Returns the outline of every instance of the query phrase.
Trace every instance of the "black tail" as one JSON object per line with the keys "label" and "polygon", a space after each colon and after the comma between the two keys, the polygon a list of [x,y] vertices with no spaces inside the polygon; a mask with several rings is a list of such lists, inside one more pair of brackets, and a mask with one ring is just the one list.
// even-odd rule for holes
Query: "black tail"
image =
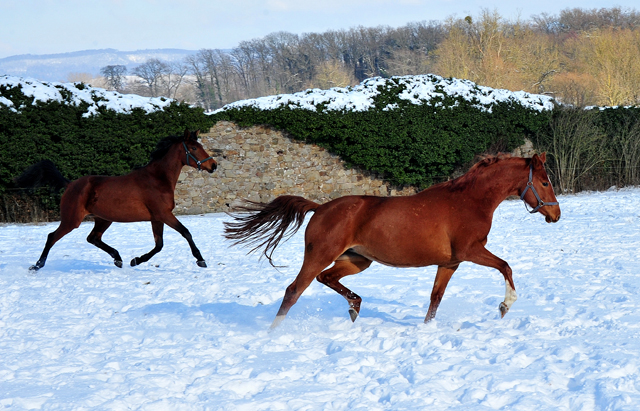
{"label": "black tail", "polygon": [[57,191],[67,186],[70,182],[70,180],[66,179],[59,171],[51,160],[43,160],[29,167],[19,176],[14,178],[14,183],[21,188],[33,189],[44,186],[48,186]]}
{"label": "black tail", "polygon": [[263,253],[273,267],[272,254],[282,239],[290,237],[296,233],[303,223],[306,214],[317,209],[321,205],[298,196],[281,196],[269,203],[262,203],[245,201],[243,205],[236,207],[234,211],[246,212],[250,215],[232,215],[237,222],[224,222],[226,239],[235,240],[234,245],[240,244],[255,245],[251,252],[263,247],[265,248]]}

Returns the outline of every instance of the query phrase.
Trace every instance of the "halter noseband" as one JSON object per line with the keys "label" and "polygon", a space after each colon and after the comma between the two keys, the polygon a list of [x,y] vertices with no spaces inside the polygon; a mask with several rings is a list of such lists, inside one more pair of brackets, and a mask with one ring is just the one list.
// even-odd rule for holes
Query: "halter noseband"
{"label": "halter noseband", "polygon": [[186,160],[187,166],[189,163],[189,159],[193,159],[197,166],[198,170],[201,170],[201,164],[215,157],[211,156],[199,161],[194,155],[190,153],[185,142],[183,142],[183,146],[185,150],[186,154]]}
{"label": "halter noseband", "polygon": [[[544,202],[540,197],[535,188],[533,184],[533,164],[530,164],[529,177],[527,185],[520,197],[523,202],[525,202],[525,206],[530,213],[534,213],[538,211],[541,207],[546,206],[558,205],[558,202]],[[525,194],[530,188],[538,202],[537,206],[530,211],[528,210],[526,201],[524,199]]]}

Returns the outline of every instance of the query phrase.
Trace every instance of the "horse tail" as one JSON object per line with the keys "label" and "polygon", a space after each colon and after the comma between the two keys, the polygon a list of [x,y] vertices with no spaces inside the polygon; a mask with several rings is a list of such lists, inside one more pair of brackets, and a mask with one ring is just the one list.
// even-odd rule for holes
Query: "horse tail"
{"label": "horse tail", "polygon": [[232,215],[236,222],[225,222],[225,238],[235,241],[233,245],[242,244],[255,245],[249,253],[264,247],[263,253],[273,267],[272,254],[283,238],[287,239],[296,233],[303,223],[306,214],[317,209],[321,205],[299,196],[281,196],[268,203],[245,201],[242,205],[235,207],[234,211],[248,212],[248,215]]}
{"label": "horse tail", "polygon": [[20,175],[14,178],[14,183],[21,188],[34,189],[43,186],[48,186],[57,191],[68,186],[70,180],[66,179],[59,171],[51,160],[43,160],[30,166]]}

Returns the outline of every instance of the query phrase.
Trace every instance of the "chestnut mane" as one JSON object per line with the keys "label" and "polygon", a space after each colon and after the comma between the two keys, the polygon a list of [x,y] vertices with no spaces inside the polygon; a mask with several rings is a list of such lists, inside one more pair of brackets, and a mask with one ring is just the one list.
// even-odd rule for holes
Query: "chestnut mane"
{"label": "chestnut mane", "polygon": [[474,184],[479,174],[483,173],[487,168],[499,162],[513,158],[509,153],[500,153],[496,155],[487,155],[481,156],[481,160],[476,163],[463,175],[453,180],[442,183],[440,184],[448,186],[451,191],[458,191],[463,190]]}

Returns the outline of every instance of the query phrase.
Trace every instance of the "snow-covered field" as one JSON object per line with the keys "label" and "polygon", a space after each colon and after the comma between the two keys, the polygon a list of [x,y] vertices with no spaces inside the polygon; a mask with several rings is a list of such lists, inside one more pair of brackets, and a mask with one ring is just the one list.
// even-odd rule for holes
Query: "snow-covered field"
{"label": "snow-covered field", "polygon": [[[36,273],[27,271],[41,253],[46,236],[57,224],[0,226],[0,409],[85,410],[461,410],[636,410],[640,408],[640,261],[640,189],[630,189],[559,197],[564,215],[558,224],[546,224],[540,214],[529,215],[520,201],[507,201],[497,209],[487,248],[511,264],[519,298],[505,318],[499,319],[498,305],[505,295],[503,277],[495,270],[466,263],[454,274],[434,322],[423,325],[436,268],[398,269],[377,265],[343,282],[364,298],[361,316],[352,325],[343,298],[316,282],[305,292],[279,330],[267,332],[286,288],[297,273],[302,257],[302,231],[276,251],[276,263],[289,266],[278,270],[241,248],[230,248],[221,236],[226,214],[182,217],[210,266],[198,268],[183,238],[168,228],[165,232],[165,249],[147,264],[117,269],[106,254],[84,241],[92,225],[87,222],[55,245],[45,267]],[[104,237],[128,260],[153,248],[149,223],[114,224]]]}

